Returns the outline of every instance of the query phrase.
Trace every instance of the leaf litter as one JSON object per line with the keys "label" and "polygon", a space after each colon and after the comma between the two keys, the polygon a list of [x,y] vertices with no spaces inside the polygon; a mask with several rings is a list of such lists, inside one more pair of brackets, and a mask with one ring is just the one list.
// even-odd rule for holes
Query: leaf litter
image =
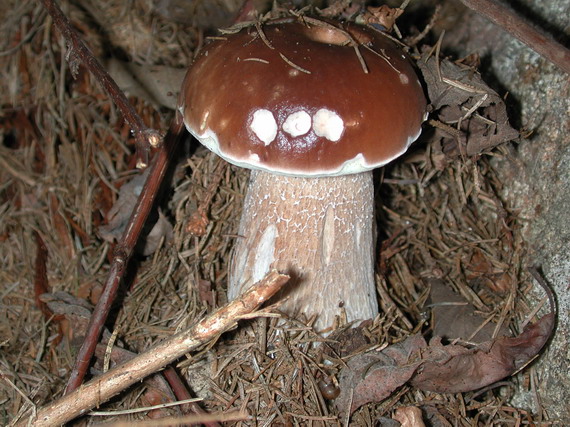
{"label": "leaf litter", "polygon": [[[508,406],[501,388],[482,393],[444,394],[404,385],[410,378],[413,384],[430,384],[429,374],[444,366],[466,358],[478,369],[501,360],[510,372],[530,357],[545,337],[546,319],[521,328],[538,303],[527,297],[533,285],[524,267],[526,248],[519,231],[520,220],[498,196],[501,185],[490,165],[490,156],[505,156],[507,152],[500,144],[516,135],[506,121],[501,98],[476,78],[476,71],[446,60],[438,64],[445,81],[438,79],[435,57],[417,54],[434,109],[435,137],[420,141],[401,161],[384,169],[378,210],[381,227],[378,284],[383,314],[354,330],[339,321],[340,332],[322,340],[311,331],[311,319],[274,319],[244,322],[240,328],[177,364],[191,391],[205,400],[200,405],[210,414],[244,408],[260,425],[339,425],[349,406],[345,395],[362,381],[345,382],[350,365],[365,366],[369,379],[393,363],[387,378],[402,382],[389,391],[370,388],[373,399],[352,414],[351,425],[372,425],[376,419],[390,418],[398,407],[418,407],[428,419],[467,426],[477,421],[514,423],[538,421],[526,410]],[[108,225],[109,211],[134,166],[133,137],[113,106],[81,66],[76,81],[69,77],[58,33],[49,26],[41,8],[31,1],[12,9],[3,31],[4,50],[28,39],[3,60],[1,135],[0,204],[1,277],[0,336],[2,379],[0,391],[2,425],[34,405],[43,405],[62,393],[72,363],[73,339],[58,340],[62,333],[53,318],[46,319],[33,302],[37,232],[45,242],[47,281],[60,306],[51,301],[53,314],[66,316],[73,328],[75,312],[66,306],[84,306],[57,293],[93,295],[106,277],[111,246],[97,231]],[[248,172],[231,167],[220,168],[220,160],[202,148],[191,146],[187,160],[180,160],[173,176],[172,198],[160,208],[174,228],[172,242],[161,239],[150,256],[141,258],[109,328],[119,336],[110,361],[121,348],[137,353],[184,327],[225,302],[224,283]],[[99,9],[114,16],[135,16],[138,28],[152,43],[152,50],[144,52],[135,37],[113,37],[114,42],[140,65],[159,63],[182,68],[188,61],[172,49],[179,42],[189,52],[200,43],[200,31],[149,16],[148,4],[137,2],[128,12],[121,2],[106,0]],[[471,336],[443,327],[454,315],[434,303],[433,284],[445,283],[444,299],[457,294],[476,320],[467,322],[476,329],[485,323],[486,338],[475,345]],[[98,56],[106,55],[104,36],[90,21],[87,10],[70,6],[69,15]],[[147,406],[152,385],[146,381],[103,407],[116,409]],[[141,98],[130,99],[149,126],[164,130],[169,113],[156,110]],[[460,338],[461,343],[443,345],[434,337],[428,347],[422,336]],[[438,358],[443,348],[452,349],[457,355],[449,359]],[[514,330],[513,337],[498,338],[494,331]],[[144,412],[122,416],[131,420],[144,419]],[[100,20],[101,27],[119,25],[116,20]],[[524,371],[509,381],[525,381],[529,374]],[[421,358],[409,364],[414,350],[420,350]],[[334,400],[327,400],[336,387],[341,395]],[[108,28],[110,34],[120,34],[119,28]],[[38,32],[37,21],[47,23]]]}

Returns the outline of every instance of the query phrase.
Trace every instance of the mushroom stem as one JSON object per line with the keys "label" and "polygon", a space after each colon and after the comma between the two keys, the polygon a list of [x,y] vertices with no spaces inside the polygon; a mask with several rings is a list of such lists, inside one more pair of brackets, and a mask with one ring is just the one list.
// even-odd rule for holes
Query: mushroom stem
{"label": "mushroom stem", "polygon": [[254,170],[251,175],[249,187],[244,204],[237,240],[230,269],[228,296],[232,300],[267,274],[272,268],[291,276],[290,283],[280,298],[288,297],[279,309],[293,316],[303,313],[308,317],[317,314],[315,329],[319,331],[331,327],[337,315],[344,311],[348,322],[371,318],[378,314],[373,268],[375,238],[373,221],[374,217],[372,172],[341,176],[317,178],[307,178],[276,175]]}

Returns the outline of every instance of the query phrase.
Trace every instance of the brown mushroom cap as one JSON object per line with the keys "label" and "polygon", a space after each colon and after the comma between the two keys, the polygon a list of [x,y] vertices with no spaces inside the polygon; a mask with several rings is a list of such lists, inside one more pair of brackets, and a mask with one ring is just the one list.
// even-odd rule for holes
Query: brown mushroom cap
{"label": "brown mushroom cap", "polygon": [[407,56],[395,43],[374,30],[354,24],[344,24],[336,30],[331,24],[313,25],[290,22],[264,24],[260,32],[253,26],[211,42],[200,54],[186,75],[179,100],[179,107],[188,130],[203,144],[233,164],[287,175],[308,176],[341,175],[366,171],[385,164],[402,154],[419,135],[426,110],[426,102],[420,82]]}

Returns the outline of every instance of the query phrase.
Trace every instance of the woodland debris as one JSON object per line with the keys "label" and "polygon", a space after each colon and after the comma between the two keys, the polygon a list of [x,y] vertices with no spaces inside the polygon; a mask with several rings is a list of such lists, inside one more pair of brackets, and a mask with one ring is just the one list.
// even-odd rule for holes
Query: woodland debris
{"label": "woodland debris", "polygon": [[107,400],[116,394],[149,375],[159,370],[176,359],[216,338],[222,333],[235,326],[239,320],[245,317],[250,318],[255,317],[254,312],[284,286],[290,277],[273,271],[262,280],[254,285],[245,293],[188,329],[164,341],[158,345],[97,377],[42,409],[38,410],[36,414],[30,418],[19,422],[15,426],[25,426],[30,422],[34,427],[59,425],[69,421]]}
{"label": "woodland debris", "polygon": [[432,49],[424,48],[421,58],[417,63],[426,84],[431,105],[433,109],[432,118],[429,123],[435,127],[439,145],[438,149],[445,154],[449,161],[460,156],[472,157],[477,156],[501,144],[514,139],[518,137],[518,132],[511,127],[509,123],[504,100],[483,81],[475,69],[459,65],[449,60],[432,55]]}
{"label": "woodland debris", "polygon": [[555,316],[551,313],[526,328],[519,336],[513,338],[503,337],[482,343],[472,348],[452,344],[444,345],[439,337],[433,338],[428,345],[420,334],[410,337],[379,352],[375,350],[359,354],[350,360],[339,376],[340,395],[334,403],[339,411],[353,412],[364,404],[385,399],[397,389],[407,383],[422,390],[443,393],[454,393],[476,390],[491,384],[511,375],[535,357],[551,335]]}

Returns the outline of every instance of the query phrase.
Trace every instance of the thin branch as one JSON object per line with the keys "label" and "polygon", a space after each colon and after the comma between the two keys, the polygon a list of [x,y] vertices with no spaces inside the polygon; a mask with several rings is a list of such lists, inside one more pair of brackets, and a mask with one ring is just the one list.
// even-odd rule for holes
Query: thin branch
{"label": "thin branch", "polygon": [[161,140],[159,133],[156,130],[148,128],[128,100],[122,91],[96,58],[90,50],[82,41],[68,19],[63,13],[53,0],[42,0],[43,5],[51,16],[56,26],[68,44],[68,49],[67,58],[74,78],[77,71],[77,60],[80,60],[83,64],[96,79],[115,103],[123,115],[133,132],[138,153],[140,166],[146,166],[148,162],[150,147],[157,147]]}
{"label": "thin branch", "polygon": [[536,28],[524,19],[516,14],[513,10],[501,4],[495,0],[461,0],[467,7],[482,15],[495,24],[499,26],[564,71],[570,74],[570,50],[555,40],[549,35],[543,31]]}
{"label": "thin branch", "polygon": [[[163,371],[163,375],[169,384],[176,397],[180,401],[193,399],[187,388],[176,371],[171,365]],[[184,412],[188,412],[186,409],[188,407],[190,411],[189,412],[199,416],[209,415],[203,410],[197,402],[190,402],[181,408]],[[202,420],[202,424],[206,427],[220,427],[220,424],[214,421],[208,422]]]}
{"label": "thin branch", "polygon": [[263,279],[251,287],[247,292],[218,310],[192,327],[164,341],[153,348],[141,354],[86,383],[76,390],[66,395],[47,406],[39,410],[34,418],[19,421],[16,426],[22,427],[30,425],[36,427],[60,425],[66,423],[93,408],[105,402],[115,395],[149,375],[158,371],[190,351],[195,350],[235,326],[238,320],[249,315],[281,289],[289,279],[289,276],[272,271]]}
{"label": "thin branch", "polygon": [[128,224],[115,251],[110,272],[102,294],[92,314],[86,335],[78,354],[66,388],[66,393],[73,391],[81,384],[86,373],[112,304],[115,299],[122,278],[142,229],[150,212],[175,148],[181,138],[184,127],[181,116],[177,113],[165,137],[163,145],[153,158],[148,176],[129,220]]}

